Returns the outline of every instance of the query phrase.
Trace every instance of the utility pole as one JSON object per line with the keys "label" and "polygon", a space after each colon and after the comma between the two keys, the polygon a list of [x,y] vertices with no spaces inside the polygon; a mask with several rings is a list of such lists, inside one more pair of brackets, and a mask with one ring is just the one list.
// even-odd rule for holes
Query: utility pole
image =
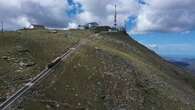
{"label": "utility pole", "polygon": [[117,7],[115,3],[115,8],[114,21],[114,27],[117,28],[117,10],[116,9]]}
{"label": "utility pole", "polygon": [[2,29],[1,30],[3,34],[4,31],[4,24],[2,20],[1,23]]}
{"label": "utility pole", "polygon": [[127,28],[127,20],[124,21],[124,24],[125,28],[124,26],[126,32]]}

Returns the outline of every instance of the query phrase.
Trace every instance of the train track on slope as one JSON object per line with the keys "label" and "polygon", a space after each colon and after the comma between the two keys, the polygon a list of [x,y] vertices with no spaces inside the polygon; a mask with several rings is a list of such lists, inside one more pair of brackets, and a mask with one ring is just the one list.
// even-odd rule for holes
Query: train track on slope
{"label": "train track on slope", "polygon": [[50,64],[48,64],[46,68],[43,70],[31,80],[27,83],[22,86],[24,87],[22,87],[6,100],[2,103],[0,105],[0,110],[7,110],[11,108],[12,108],[12,104],[13,104],[18,101],[18,100],[22,98],[21,97],[25,96],[26,93],[32,90],[33,87],[36,87],[36,85],[46,78],[47,78],[48,75],[52,73],[56,66],[62,62],[75,52],[78,50],[81,44],[82,43],[77,43],[77,44],[70,48],[69,49],[69,50],[62,55],[53,60]]}

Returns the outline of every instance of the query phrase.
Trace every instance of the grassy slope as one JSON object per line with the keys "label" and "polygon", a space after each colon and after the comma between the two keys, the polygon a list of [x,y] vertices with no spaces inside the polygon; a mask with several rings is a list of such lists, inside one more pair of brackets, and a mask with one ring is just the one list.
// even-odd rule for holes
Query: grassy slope
{"label": "grassy slope", "polygon": [[76,36],[81,39],[84,38],[89,40],[88,44],[83,45],[81,49],[69,59],[62,64],[55,70],[54,74],[37,87],[35,92],[32,93],[22,105],[27,110],[32,110],[37,109],[42,110],[49,109],[54,110],[58,109],[79,110],[117,110],[119,109],[130,110],[192,110],[195,104],[194,77],[188,73],[166,62],[154,53],[150,51],[133,40],[123,33],[101,33],[103,34],[98,34],[88,37]]}
{"label": "grassy slope", "polygon": [[[74,36],[79,36],[76,34],[85,35],[85,33],[81,32],[74,33],[74,31],[59,31],[56,33],[51,33],[47,30],[25,30],[27,31],[14,32],[10,32],[0,33],[0,101],[4,101],[6,97],[7,96],[8,96],[14,92],[25,82],[30,78],[36,75],[37,74],[52,60],[63,53],[70,47],[74,44],[79,41],[79,38]],[[32,66],[26,67],[21,65],[21,62],[32,62],[35,64]]]}

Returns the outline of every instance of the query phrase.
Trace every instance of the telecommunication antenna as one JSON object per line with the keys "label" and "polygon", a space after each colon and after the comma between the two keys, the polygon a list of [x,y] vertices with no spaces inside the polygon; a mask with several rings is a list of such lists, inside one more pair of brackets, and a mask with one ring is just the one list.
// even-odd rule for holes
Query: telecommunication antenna
{"label": "telecommunication antenna", "polygon": [[116,10],[117,7],[115,3],[115,8],[114,21],[114,25],[116,29],[117,27],[117,8]]}

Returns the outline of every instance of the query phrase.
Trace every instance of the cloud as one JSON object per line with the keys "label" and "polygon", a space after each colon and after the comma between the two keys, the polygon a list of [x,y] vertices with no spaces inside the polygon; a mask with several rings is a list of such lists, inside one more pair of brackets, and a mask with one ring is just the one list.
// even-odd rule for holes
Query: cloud
{"label": "cloud", "polygon": [[135,16],[138,14],[140,5],[136,0],[100,0],[74,0],[75,3],[80,4],[83,11],[76,16],[76,21],[74,22],[81,23],[85,23],[93,21],[96,21],[101,24],[108,25],[113,25],[114,19],[114,5],[117,4],[117,9],[118,15],[117,17],[118,21],[117,21],[119,25],[124,25],[124,21],[129,19],[127,18],[131,16]]}
{"label": "cloud", "polygon": [[159,47],[158,46],[157,44],[146,44],[145,46],[152,50],[156,50],[157,51]]}
{"label": "cloud", "polygon": [[36,24],[40,24],[45,25],[49,27],[63,27],[67,26],[69,21],[70,21],[66,12],[69,8],[68,2],[65,0],[0,0],[0,20],[3,21],[6,29],[14,29],[28,26],[32,23]]}
{"label": "cloud", "polygon": [[141,33],[146,32],[182,32],[192,30],[194,27],[195,29],[195,9],[194,4],[195,6],[195,1],[193,0],[145,0],[146,5],[142,5],[142,6],[136,20],[136,25],[132,32],[137,32]]}
{"label": "cloud", "polygon": [[68,23],[68,27],[66,28],[71,29],[75,29],[79,26],[75,23]]}
{"label": "cloud", "polygon": [[77,4],[81,4],[82,12],[77,15],[75,22],[79,23],[84,23],[88,22],[95,21],[99,22],[100,24],[111,25],[113,24],[114,4],[117,4],[118,18],[118,23],[119,25],[123,25],[125,20],[129,20],[127,19],[132,17],[136,18],[131,22],[135,25],[133,28],[130,33],[137,33],[142,34],[150,32],[186,32],[194,29],[195,27],[195,9],[194,7],[195,1],[193,0],[143,0],[75,0],[73,1]]}
{"label": "cloud", "polygon": [[0,0],[0,21],[4,21],[5,27],[7,29],[14,29],[28,26],[32,23],[37,24],[42,24],[52,28],[60,28],[71,27],[74,23],[74,27],[78,24],[83,24],[89,22],[96,21],[103,25],[108,25],[113,26],[114,5],[117,4],[117,13],[118,11],[117,21],[119,25],[124,25],[125,20],[130,24],[132,29],[128,31],[131,33],[137,33],[160,32],[188,32],[192,31],[195,27],[195,7],[194,9],[195,1],[193,0]]}

